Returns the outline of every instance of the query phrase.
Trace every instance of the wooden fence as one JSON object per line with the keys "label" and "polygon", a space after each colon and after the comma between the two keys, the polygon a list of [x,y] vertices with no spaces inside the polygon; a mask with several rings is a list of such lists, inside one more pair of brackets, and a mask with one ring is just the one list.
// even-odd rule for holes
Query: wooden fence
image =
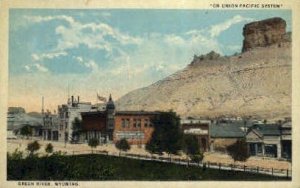
{"label": "wooden fence", "polygon": [[254,167],[254,166],[239,165],[235,164],[215,163],[206,162],[206,163],[202,162],[196,163],[188,159],[175,158],[152,155],[153,156],[137,154],[129,153],[125,153],[121,152],[117,153],[109,152],[105,150],[86,150],[84,151],[73,151],[72,153],[73,155],[84,154],[89,154],[91,153],[105,155],[130,158],[142,160],[147,160],[171,163],[182,165],[190,166],[194,166],[204,168],[208,168],[222,170],[239,171],[255,173],[266,174],[274,176],[278,176],[290,178],[292,177],[292,170],[290,169],[264,168],[258,166]]}

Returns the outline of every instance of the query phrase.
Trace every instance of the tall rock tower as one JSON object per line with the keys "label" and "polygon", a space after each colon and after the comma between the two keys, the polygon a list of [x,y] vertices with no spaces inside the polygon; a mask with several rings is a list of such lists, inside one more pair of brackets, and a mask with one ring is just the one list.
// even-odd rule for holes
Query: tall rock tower
{"label": "tall rock tower", "polygon": [[276,17],[260,21],[253,22],[245,25],[243,29],[243,34],[244,38],[242,52],[248,51],[254,48],[259,47],[266,47],[275,44],[281,45],[280,44],[285,41],[286,29],[286,22],[282,18]]}

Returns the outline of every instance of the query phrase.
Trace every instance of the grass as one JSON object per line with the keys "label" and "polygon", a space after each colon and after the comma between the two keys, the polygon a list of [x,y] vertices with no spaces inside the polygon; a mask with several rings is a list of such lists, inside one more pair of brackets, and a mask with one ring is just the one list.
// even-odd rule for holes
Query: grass
{"label": "grass", "polygon": [[162,181],[197,180],[205,180],[207,181],[212,180],[235,181],[239,180],[250,181],[261,181],[288,180],[285,178],[277,177],[273,177],[269,175],[257,174],[246,172],[240,172],[211,169],[207,169],[191,166],[185,166],[167,163],[152,161],[146,161],[117,157],[92,154],[87,155],[65,156],[33,157],[27,157],[26,159],[14,160],[8,160],[8,180],[76,180],[80,181],[119,180],[126,180],[151,181],[158,180]]}

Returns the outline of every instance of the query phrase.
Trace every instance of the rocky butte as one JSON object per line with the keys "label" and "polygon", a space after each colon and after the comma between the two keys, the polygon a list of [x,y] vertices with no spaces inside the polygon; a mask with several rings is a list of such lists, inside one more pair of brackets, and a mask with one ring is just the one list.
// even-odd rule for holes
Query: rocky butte
{"label": "rocky butte", "polygon": [[281,118],[287,116],[291,116],[291,92],[292,78],[291,42],[290,33],[286,33],[286,24],[284,20],[280,18],[273,18],[246,24],[243,31],[244,39],[242,53],[227,57],[222,56],[213,51],[205,55],[195,56],[193,61],[185,68],[149,86],[129,92],[117,101],[117,107],[121,110],[168,110],[172,109],[178,113],[183,117],[192,116],[212,117],[223,116],[254,116],[262,118]]}

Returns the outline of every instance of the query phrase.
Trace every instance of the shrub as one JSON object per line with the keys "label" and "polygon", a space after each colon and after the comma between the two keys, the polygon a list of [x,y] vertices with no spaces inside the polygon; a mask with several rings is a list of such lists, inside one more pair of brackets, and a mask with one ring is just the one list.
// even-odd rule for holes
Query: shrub
{"label": "shrub", "polygon": [[46,152],[48,153],[52,153],[53,151],[53,145],[50,143],[48,143],[45,149]]}
{"label": "shrub", "polygon": [[230,145],[227,147],[227,151],[234,161],[245,161],[250,157],[246,141],[244,140],[246,139],[238,139],[234,144]]}
{"label": "shrub", "polygon": [[40,149],[40,145],[37,141],[33,141],[35,142],[32,142],[27,145],[27,149],[30,153],[31,157],[34,153],[34,152]]}
{"label": "shrub", "polygon": [[18,150],[18,148],[16,148],[13,153],[10,154],[9,152],[8,154],[7,157],[8,155],[8,160],[19,160],[23,158],[23,152]]}
{"label": "shrub", "polygon": [[126,152],[126,151],[130,150],[130,146],[126,139],[124,138],[122,139],[118,141],[117,141],[115,145],[117,149],[121,151],[121,150]]}

